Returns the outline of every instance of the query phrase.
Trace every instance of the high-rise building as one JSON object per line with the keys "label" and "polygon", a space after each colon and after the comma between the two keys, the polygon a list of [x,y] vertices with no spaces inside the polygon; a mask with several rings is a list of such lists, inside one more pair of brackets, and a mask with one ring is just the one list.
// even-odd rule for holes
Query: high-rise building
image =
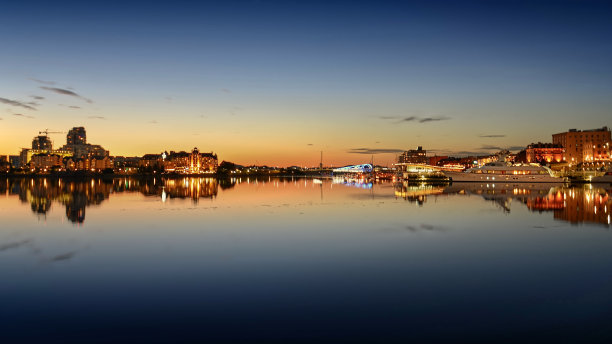
{"label": "high-rise building", "polygon": [[67,133],[67,143],[61,149],[72,153],[75,158],[94,157],[102,157],[109,156],[109,152],[99,145],[88,144],[86,138],[86,132],[84,127],[74,127]]}
{"label": "high-rise building", "polygon": [[576,164],[586,162],[597,162],[610,161],[611,153],[610,151],[612,142],[611,137],[611,130],[607,127],[597,128],[599,129],[584,130],[570,129],[569,131],[552,135],[553,144],[559,144],[565,148],[563,160],[569,163]]}
{"label": "high-rise building", "polygon": [[51,151],[52,149],[52,143],[48,136],[44,135],[35,136],[32,142],[32,149],[35,150],[40,150]]}
{"label": "high-rise building", "polygon": [[68,132],[67,137],[67,144],[69,145],[82,144],[86,144],[86,132],[84,127],[74,127]]}

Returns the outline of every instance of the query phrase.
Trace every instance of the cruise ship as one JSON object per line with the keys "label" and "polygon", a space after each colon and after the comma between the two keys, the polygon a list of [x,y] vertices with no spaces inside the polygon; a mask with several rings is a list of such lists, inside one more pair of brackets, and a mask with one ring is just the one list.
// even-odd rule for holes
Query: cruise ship
{"label": "cruise ship", "polygon": [[501,182],[524,183],[562,183],[566,181],[564,178],[554,176],[552,172],[549,168],[535,164],[511,165],[505,162],[494,162],[481,167],[468,169],[463,172],[444,172],[444,174],[454,182],[485,182],[490,183]]}
{"label": "cruise ship", "polygon": [[602,175],[601,176],[593,177],[591,180],[592,183],[612,183],[612,167],[609,167],[606,172]]}

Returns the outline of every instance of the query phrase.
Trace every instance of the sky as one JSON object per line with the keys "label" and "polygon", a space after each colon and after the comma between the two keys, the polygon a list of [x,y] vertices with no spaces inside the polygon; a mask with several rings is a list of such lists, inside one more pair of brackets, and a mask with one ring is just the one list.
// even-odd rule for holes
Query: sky
{"label": "sky", "polygon": [[[259,1],[200,2],[50,1],[11,2],[2,5],[0,23],[0,154],[16,154],[42,130],[65,132],[75,126],[85,126],[89,143],[102,145],[113,155],[133,156],[175,150],[215,151],[220,159],[243,164],[293,165],[306,166],[318,165],[322,150],[324,166],[369,162],[391,165],[399,152],[421,146],[431,155],[485,154],[504,148],[516,150],[533,142],[551,142],[551,135],[572,128],[589,129],[612,125],[612,3],[591,1],[349,1]],[[65,134],[49,134],[57,147],[65,143]]]}

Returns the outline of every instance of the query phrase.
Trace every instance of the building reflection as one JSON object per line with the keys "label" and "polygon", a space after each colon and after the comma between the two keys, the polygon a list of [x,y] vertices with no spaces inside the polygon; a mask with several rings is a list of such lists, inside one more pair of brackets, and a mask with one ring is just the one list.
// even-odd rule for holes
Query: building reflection
{"label": "building reflection", "polygon": [[444,194],[444,187],[425,183],[411,183],[404,181],[405,182],[396,183],[394,188],[395,198],[401,198],[412,203],[415,203],[421,206],[427,201],[427,197],[433,195],[438,196]]}
{"label": "building reflection", "polygon": [[412,183],[404,182],[394,184],[395,197],[420,205],[426,204],[428,197],[437,197],[453,195],[478,196],[496,205],[504,212],[509,213],[513,202],[525,205],[528,210],[541,213],[552,212],[555,219],[569,222],[573,224],[586,223],[594,223],[611,226],[612,188],[608,185],[587,184],[582,186],[569,186],[557,184],[539,183],[529,184],[525,183],[511,184],[456,183],[441,186],[424,183]]}
{"label": "building reflection", "polygon": [[41,178],[20,178],[18,179],[6,179],[0,183],[0,193],[17,196],[21,202],[30,204],[32,212],[39,215],[46,215],[54,203],[60,204],[65,208],[66,216],[71,222],[78,223],[84,222],[87,207],[100,204],[105,200],[109,198],[111,193],[133,192],[142,194],[149,197],[158,197],[164,202],[173,198],[182,199],[191,199],[195,204],[202,198],[212,199],[217,196],[218,188],[218,181],[213,178],[148,179],[133,179],[127,178],[110,180],[96,179],[74,181],[70,180]]}
{"label": "building reflection", "polygon": [[510,212],[510,205],[513,201],[517,201],[525,205],[532,212],[552,212],[555,219],[566,221],[573,224],[586,223],[595,223],[610,226],[610,216],[612,205],[612,200],[610,196],[612,190],[610,186],[589,184],[578,186],[569,186],[543,183],[535,184],[491,184],[469,183],[457,183],[445,188],[445,193],[471,194],[480,196],[501,206],[504,211]]}
{"label": "building reflection", "polygon": [[612,204],[612,198],[609,196],[612,191],[610,188],[599,187],[591,185],[586,185],[582,187],[564,187],[551,190],[550,194],[545,197],[533,199],[530,203],[527,203],[528,209],[536,211],[553,211],[555,219],[563,220],[575,224],[584,222],[610,225],[610,215]]}

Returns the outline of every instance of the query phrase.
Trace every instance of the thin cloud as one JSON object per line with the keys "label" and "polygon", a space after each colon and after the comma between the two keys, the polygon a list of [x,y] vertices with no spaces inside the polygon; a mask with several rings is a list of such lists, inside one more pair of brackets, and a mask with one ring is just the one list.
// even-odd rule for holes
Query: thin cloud
{"label": "thin cloud", "polygon": [[385,120],[397,120],[396,123],[412,122],[425,123],[441,121],[449,120],[451,119],[450,117],[442,116],[423,117],[411,116],[400,118],[393,116],[379,116],[380,119]]}
{"label": "thin cloud", "polygon": [[0,245],[0,251],[4,251],[12,249],[14,249],[27,245],[31,243],[32,239],[27,239],[21,241],[8,243],[6,244]]}
{"label": "thin cloud", "polygon": [[81,107],[77,106],[68,106],[69,108],[76,109],[81,109]]}
{"label": "thin cloud", "polygon": [[221,91],[225,93],[229,93],[227,94],[231,93],[231,90],[224,88],[222,88]]}
{"label": "thin cloud", "polygon": [[87,118],[93,119],[97,119],[103,120],[107,119],[103,116],[90,116]]}
{"label": "thin cloud", "polygon": [[480,135],[477,137],[484,138],[502,138],[507,136],[503,134],[483,134],[485,135]]}
{"label": "thin cloud", "polygon": [[425,123],[429,122],[442,121],[448,120],[451,118],[443,116],[438,116],[440,117],[427,117],[419,119],[419,123]]}
{"label": "thin cloud", "polygon": [[56,83],[57,82],[51,81],[47,81],[34,78],[27,78],[30,80],[41,84],[48,85],[55,85]]}
{"label": "thin cloud", "polygon": [[9,99],[4,98],[0,98],[0,103],[2,103],[10,105],[17,107],[20,107],[31,110],[36,110],[36,108],[21,102]]}
{"label": "thin cloud", "polygon": [[58,94],[71,96],[79,98],[87,102],[88,103],[93,103],[93,101],[78,94],[70,90],[66,89],[51,87],[41,86],[40,89],[41,89],[53,92]]}
{"label": "thin cloud", "polygon": [[157,124],[159,123],[155,120],[152,120],[147,123],[153,124]]}
{"label": "thin cloud", "polygon": [[36,102],[27,102],[26,104],[30,105],[31,106],[39,106],[40,104]]}
{"label": "thin cloud", "polygon": [[517,151],[517,150],[519,151],[525,149],[525,146],[511,146],[505,149],[508,149],[510,151]]}
{"label": "thin cloud", "polygon": [[20,113],[16,113],[14,114],[13,115],[13,116],[32,119],[35,117],[29,115],[25,115]]}
{"label": "thin cloud", "polygon": [[58,255],[53,257],[49,259],[52,262],[63,261],[72,259],[76,254],[78,252],[69,252],[67,253]]}
{"label": "thin cloud", "polygon": [[30,96],[30,97],[36,100],[44,100],[45,98],[45,97],[34,95]]}
{"label": "thin cloud", "polygon": [[479,148],[479,149],[484,150],[502,150],[503,148],[498,146],[488,145],[484,145]]}
{"label": "thin cloud", "polygon": [[347,151],[347,153],[352,154],[365,154],[369,155],[376,154],[399,153],[404,152],[404,150],[402,149],[398,149],[390,148],[386,149],[382,148],[352,148]]}
{"label": "thin cloud", "polygon": [[309,146],[313,146],[313,144],[311,143],[306,144]]}

